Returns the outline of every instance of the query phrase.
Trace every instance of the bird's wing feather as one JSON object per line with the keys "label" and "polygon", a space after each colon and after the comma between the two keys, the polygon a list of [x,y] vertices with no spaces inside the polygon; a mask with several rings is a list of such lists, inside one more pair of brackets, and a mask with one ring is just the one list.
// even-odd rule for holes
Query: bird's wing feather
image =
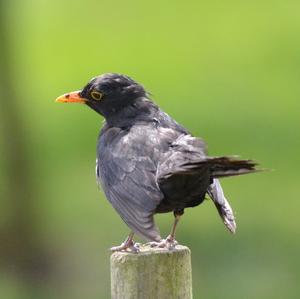
{"label": "bird's wing feather", "polygon": [[160,240],[160,235],[154,223],[153,216],[156,207],[162,199],[162,194],[156,184],[156,167],[153,157],[155,149],[147,144],[141,146],[141,142],[145,143],[152,136],[148,136],[145,140],[145,133],[138,131],[133,134],[114,130],[103,135],[98,144],[98,157],[97,162],[98,174],[97,178],[101,183],[108,199],[124,221],[133,231],[146,238],[152,240]]}
{"label": "bird's wing feather", "polygon": [[206,144],[199,138],[192,137],[191,135],[181,135],[171,144],[168,157],[159,165],[157,173],[157,180],[160,188],[170,204],[182,209],[189,206],[193,206],[200,203],[204,198],[206,191],[210,179],[208,166],[204,163],[199,165],[196,170],[193,164],[203,161],[207,158],[206,153]]}
{"label": "bird's wing feather", "polygon": [[[207,156],[206,144],[202,139],[194,137],[190,135],[181,135],[172,143],[170,148],[169,155],[159,166],[158,173],[158,180],[161,181],[175,175],[180,174],[189,173],[193,168],[194,163],[200,162],[206,160]],[[202,167],[205,168],[205,165]]]}

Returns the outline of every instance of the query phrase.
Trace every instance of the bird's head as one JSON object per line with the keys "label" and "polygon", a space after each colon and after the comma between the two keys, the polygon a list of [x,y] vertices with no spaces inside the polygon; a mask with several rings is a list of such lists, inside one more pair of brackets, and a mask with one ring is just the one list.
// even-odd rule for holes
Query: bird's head
{"label": "bird's head", "polygon": [[145,88],[127,76],[113,73],[109,73],[94,78],[81,90],[64,94],[56,99],[57,102],[64,102],[68,103],[73,102],[82,103],[87,105],[102,115],[107,118],[115,114],[125,108],[134,104],[137,100],[146,96]]}

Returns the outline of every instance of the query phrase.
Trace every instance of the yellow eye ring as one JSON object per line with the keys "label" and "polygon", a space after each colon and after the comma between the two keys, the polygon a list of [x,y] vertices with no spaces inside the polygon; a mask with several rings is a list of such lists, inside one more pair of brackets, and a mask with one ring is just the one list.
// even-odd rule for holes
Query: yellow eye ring
{"label": "yellow eye ring", "polygon": [[100,92],[96,91],[92,91],[90,94],[93,99],[97,101],[99,101],[103,98],[103,94]]}

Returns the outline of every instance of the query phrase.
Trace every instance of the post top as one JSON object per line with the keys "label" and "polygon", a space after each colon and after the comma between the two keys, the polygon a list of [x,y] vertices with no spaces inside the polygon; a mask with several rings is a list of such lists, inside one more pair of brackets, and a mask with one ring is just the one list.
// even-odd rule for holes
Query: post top
{"label": "post top", "polygon": [[148,243],[140,245],[140,251],[137,253],[132,252],[128,251],[120,251],[112,253],[111,258],[130,258],[130,256],[134,257],[149,256],[147,255],[159,254],[159,255],[163,254],[171,255],[177,253],[190,253],[190,249],[186,246],[182,245],[176,245],[175,248],[170,250],[165,248],[153,247],[152,248]]}

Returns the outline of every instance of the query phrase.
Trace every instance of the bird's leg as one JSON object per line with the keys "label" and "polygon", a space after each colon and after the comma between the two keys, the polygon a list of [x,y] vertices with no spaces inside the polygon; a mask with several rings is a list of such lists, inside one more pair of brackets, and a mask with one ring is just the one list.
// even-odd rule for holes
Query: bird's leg
{"label": "bird's leg", "polygon": [[173,225],[170,233],[167,237],[166,239],[163,239],[159,242],[152,242],[149,244],[153,247],[166,248],[170,250],[175,248],[175,247],[178,243],[175,238],[175,234],[176,228],[181,216],[183,215],[184,211],[182,210],[177,210],[175,211],[174,212],[174,217],[175,217]]}
{"label": "bird's leg", "polygon": [[174,218],[175,216],[174,222],[172,227],[171,232],[167,238],[166,239],[166,240],[171,241],[175,241],[175,234],[176,228],[182,214],[177,214],[175,211],[174,213]]}
{"label": "bird's leg", "polygon": [[138,253],[139,251],[139,247],[133,240],[134,232],[130,232],[129,236],[127,238],[121,245],[110,248],[110,249],[112,252],[121,251],[125,251],[129,250],[134,253]]}

